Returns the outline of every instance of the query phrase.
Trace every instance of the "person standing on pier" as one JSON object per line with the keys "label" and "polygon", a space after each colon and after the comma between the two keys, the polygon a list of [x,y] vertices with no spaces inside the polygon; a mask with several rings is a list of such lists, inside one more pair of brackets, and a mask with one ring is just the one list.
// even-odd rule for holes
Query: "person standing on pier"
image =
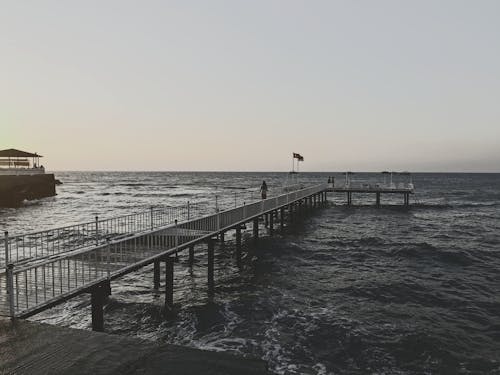
{"label": "person standing on pier", "polygon": [[268,188],[266,183],[264,179],[260,188],[261,195],[262,199],[266,199],[267,197],[267,192]]}

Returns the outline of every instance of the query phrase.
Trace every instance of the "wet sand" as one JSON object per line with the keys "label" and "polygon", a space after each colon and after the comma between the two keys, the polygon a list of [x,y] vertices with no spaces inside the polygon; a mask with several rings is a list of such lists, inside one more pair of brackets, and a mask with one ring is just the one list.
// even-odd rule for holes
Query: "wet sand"
{"label": "wet sand", "polygon": [[260,359],[245,358],[219,352],[212,352],[166,344],[160,344],[140,339],[48,325],[20,320],[14,323],[7,319],[0,318],[0,374],[172,374],[231,374],[246,375],[269,374],[266,363]]}

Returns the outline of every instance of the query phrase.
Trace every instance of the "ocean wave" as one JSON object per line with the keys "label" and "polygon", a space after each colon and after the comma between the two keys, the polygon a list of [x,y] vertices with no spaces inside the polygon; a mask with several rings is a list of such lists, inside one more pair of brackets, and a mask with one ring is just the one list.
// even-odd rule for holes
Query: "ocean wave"
{"label": "ocean wave", "polygon": [[193,196],[193,194],[185,193],[172,193],[168,194],[168,196],[175,197],[189,197]]}
{"label": "ocean wave", "polygon": [[468,252],[463,250],[445,250],[426,242],[419,242],[421,243],[401,244],[399,248],[391,251],[391,256],[403,259],[408,258],[421,259],[427,261],[438,261],[442,263],[458,265],[464,266],[468,266],[475,262],[475,258]]}
{"label": "ocean wave", "polygon": [[435,203],[437,204],[429,203],[416,203],[411,205],[411,208],[418,209],[440,209],[447,210],[445,209],[467,208],[490,207],[496,207],[500,206],[500,202],[469,202],[465,203]]}

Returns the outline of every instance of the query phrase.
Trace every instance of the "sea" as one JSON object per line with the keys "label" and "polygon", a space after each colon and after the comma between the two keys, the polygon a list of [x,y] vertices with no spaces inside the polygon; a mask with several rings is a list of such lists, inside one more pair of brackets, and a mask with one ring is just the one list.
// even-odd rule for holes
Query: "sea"
{"label": "sea", "polygon": [[[412,177],[417,192],[410,198],[411,207],[403,207],[403,196],[382,195],[382,207],[376,208],[374,195],[353,194],[353,206],[347,206],[345,194],[329,192],[327,204],[301,217],[298,221],[271,235],[262,227],[258,243],[252,242],[250,228],[243,234],[244,260],[239,268],[235,259],[234,233],[228,231],[225,243],[216,245],[215,276],[216,288],[214,297],[208,297],[206,282],[206,248],[197,245],[194,266],[189,268],[186,254],[181,254],[175,266],[174,288],[175,316],[165,314],[163,293],[152,290],[153,271],[150,266],[112,282],[112,294],[105,308],[105,330],[109,333],[264,359],[275,374],[500,374],[500,174],[415,173]],[[148,210],[152,206],[180,206],[191,202],[201,204],[207,213],[214,212],[216,205],[229,205],[239,194],[256,195],[264,179],[271,195],[279,193],[289,178],[288,173],[158,172],[55,172],[62,185],[57,187],[57,196],[23,203],[19,208],[0,208],[0,229],[14,235],[82,222]],[[61,326],[91,329],[90,297],[82,295],[29,319]],[[326,182],[331,175],[341,183],[344,174],[332,173],[299,173],[296,181],[305,186]],[[353,181],[375,181],[384,177],[379,174],[358,173],[352,176]]]}

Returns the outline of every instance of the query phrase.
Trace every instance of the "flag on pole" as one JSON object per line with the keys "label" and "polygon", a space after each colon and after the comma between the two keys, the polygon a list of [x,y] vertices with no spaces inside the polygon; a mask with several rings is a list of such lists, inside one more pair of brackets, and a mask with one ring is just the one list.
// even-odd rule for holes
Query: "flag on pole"
{"label": "flag on pole", "polygon": [[303,156],[297,153],[293,153],[293,157],[295,160],[295,158],[299,160],[297,161],[302,161],[304,160]]}
{"label": "flag on pole", "polygon": [[304,157],[300,155],[299,154],[298,161],[304,161]]}

